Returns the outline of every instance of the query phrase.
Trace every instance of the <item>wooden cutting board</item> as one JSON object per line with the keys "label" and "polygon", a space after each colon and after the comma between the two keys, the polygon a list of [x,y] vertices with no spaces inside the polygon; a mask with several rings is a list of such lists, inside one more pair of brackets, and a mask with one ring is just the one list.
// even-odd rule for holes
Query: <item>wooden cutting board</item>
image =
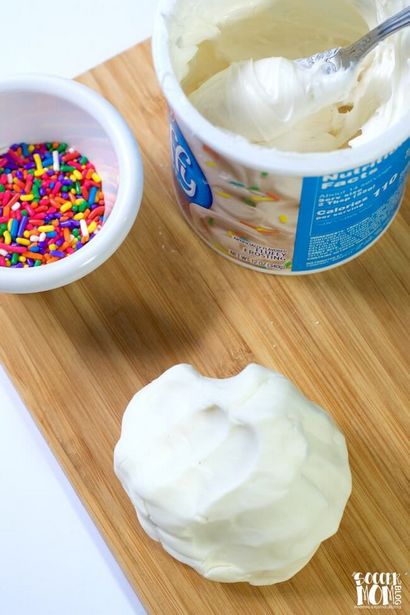
{"label": "wooden cutting board", "polygon": [[[380,242],[354,262],[323,274],[305,277],[276,277],[245,270],[215,254],[191,231],[179,213],[171,184],[165,104],[153,73],[149,44],[145,42],[84,75],[80,81],[101,92],[125,115],[141,145],[145,163],[145,193],[141,213],[127,241],[110,261],[84,280],[60,290],[37,295],[0,297],[1,339],[0,356],[60,462],[150,613],[161,615],[244,614],[352,614],[357,599],[352,574],[357,571],[406,571],[406,477],[407,465],[405,431],[409,313],[406,207]],[[353,492],[338,534],[324,543],[308,566],[288,582],[264,588],[210,583],[170,557],[141,531],[130,503],[112,471],[112,450],[119,436],[121,418],[128,401],[137,390],[176,362],[190,362],[208,376],[225,377],[237,373],[252,360],[273,368],[290,377],[307,396],[331,411],[347,436],[353,474]],[[410,605],[404,582],[403,610]]]}

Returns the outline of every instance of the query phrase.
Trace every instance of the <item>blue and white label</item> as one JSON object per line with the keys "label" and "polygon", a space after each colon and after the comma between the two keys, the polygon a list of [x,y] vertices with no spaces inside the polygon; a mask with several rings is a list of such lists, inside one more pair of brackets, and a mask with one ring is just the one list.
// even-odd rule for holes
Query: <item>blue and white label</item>
{"label": "blue and white label", "polygon": [[179,186],[185,195],[189,202],[194,203],[208,209],[212,207],[213,199],[211,189],[204,174],[196,160],[184,136],[175,120],[170,124],[171,144],[173,170]]}
{"label": "blue and white label", "polygon": [[410,138],[400,147],[372,163],[350,170],[320,177],[305,178],[303,183],[293,262],[293,272],[319,269],[337,264],[355,255],[374,241],[388,225],[398,210],[404,191],[410,156]]}

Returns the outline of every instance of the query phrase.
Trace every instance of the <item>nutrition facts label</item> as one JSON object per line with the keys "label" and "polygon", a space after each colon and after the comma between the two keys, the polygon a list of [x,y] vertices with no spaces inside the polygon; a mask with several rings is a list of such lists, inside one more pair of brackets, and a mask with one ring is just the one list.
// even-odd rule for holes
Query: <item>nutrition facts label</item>
{"label": "nutrition facts label", "polygon": [[410,157],[410,138],[398,148],[376,161],[354,169],[321,177],[306,178],[303,183],[293,265],[293,271],[307,271],[337,264],[356,254],[375,240],[386,228],[396,213],[402,199]]}

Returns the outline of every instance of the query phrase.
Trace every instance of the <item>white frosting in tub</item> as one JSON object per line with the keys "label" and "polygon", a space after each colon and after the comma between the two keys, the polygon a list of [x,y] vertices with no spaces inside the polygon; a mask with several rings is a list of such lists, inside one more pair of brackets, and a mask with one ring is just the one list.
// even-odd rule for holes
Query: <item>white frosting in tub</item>
{"label": "white frosting in tub", "polygon": [[170,43],[175,70],[192,102],[205,117],[214,124],[244,137],[252,142],[287,151],[329,151],[348,146],[354,147],[374,138],[396,122],[407,111],[410,88],[410,39],[409,28],[385,40],[356,69],[329,76],[321,74],[319,67],[308,71],[296,66],[291,60],[333,47],[349,44],[389,16],[408,5],[406,0],[324,0],[201,0],[177,0],[174,15],[170,20]]}
{"label": "white frosting in tub", "polygon": [[351,478],[345,439],[332,419],[326,412],[308,400],[283,376],[257,365],[250,365],[237,376],[222,380],[203,377],[189,365],[177,365],[144,388],[133,398],[124,416],[121,437],[115,449],[115,470],[134,505],[140,522],[147,533],[177,559],[189,565],[210,580],[225,582],[245,581],[255,585],[271,584],[290,578],[308,562],[322,541],[337,531],[351,488]]}

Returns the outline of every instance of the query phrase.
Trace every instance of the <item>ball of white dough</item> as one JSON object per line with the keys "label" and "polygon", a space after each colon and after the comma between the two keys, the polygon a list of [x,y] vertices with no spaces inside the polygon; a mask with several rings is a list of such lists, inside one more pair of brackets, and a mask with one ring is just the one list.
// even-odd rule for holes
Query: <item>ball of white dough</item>
{"label": "ball of white dough", "polygon": [[309,561],[321,543],[337,531],[351,488],[351,477],[345,440],[332,418],[323,410],[305,398],[287,378],[268,369],[252,364],[235,377],[220,380],[204,377],[189,365],[177,365],[137,393],[125,411],[121,437],[115,449],[115,471],[134,505],[141,525],[151,538],[161,543],[166,551],[210,580],[224,582],[248,582],[254,585],[271,584],[289,579]]}

